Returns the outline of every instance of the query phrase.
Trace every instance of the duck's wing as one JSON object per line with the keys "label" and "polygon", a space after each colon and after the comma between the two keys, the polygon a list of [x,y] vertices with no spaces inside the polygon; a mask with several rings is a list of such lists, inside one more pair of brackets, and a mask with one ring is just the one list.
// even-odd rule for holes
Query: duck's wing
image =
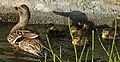
{"label": "duck's wing", "polygon": [[25,38],[20,42],[19,43],[19,48],[25,51],[33,54],[39,56],[41,55],[41,50],[42,52],[43,47],[42,43],[39,43],[42,41],[36,38],[33,39]]}
{"label": "duck's wing", "polygon": [[38,37],[38,35],[34,33],[30,32],[32,31],[26,30],[22,30],[23,33],[25,33],[21,36],[23,37],[32,39]]}
{"label": "duck's wing", "polygon": [[10,32],[9,36],[8,34],[7,40],[13,45],[15,45],[17,43],[15,42],[19,40],[17,39],[21,39],[24,34],[25,33],[21,30],[18,30]]}
{"label": "duck's wing", "polygon": [[18,40],[25,38],[34,38],[38,37],[38,35],[34,33],[30,33],[32,32],[28,30],[25,30],[21,29],[23,30],[20,29],[18,30],[17,30],[13,32],[10,33],[7,38],[10,43],[15,44],[16,41],[19,42]]}

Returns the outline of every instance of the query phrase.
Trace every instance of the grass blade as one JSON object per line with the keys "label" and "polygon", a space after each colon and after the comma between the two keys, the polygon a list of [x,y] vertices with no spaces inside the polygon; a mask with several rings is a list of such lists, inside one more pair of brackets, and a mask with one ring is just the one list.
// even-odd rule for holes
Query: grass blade
{"label": "grass blade", "polygon": [[[70,34],[73,41],[73,37],[70,27],[71,23],[70,22],[70,17],[68,17],[68,25],[70,33]],[[77,53],[76,49],[76,45],[74,45],[75,56],[76,58],[76,62],[78,61]]]}
{"label": "grass blade", "polygon": [[85,60],[85,62],[87,62],[89,51],[89,50],[88,48]]}
{"label": "grass blade", "polygon": [[98,30],[96,28],[97,34],[99,36],[97,36],[100,43],[103,49],[109,58],[109,54],[103,44],[98,33]]}
{"label": "grass blade", "polygon": [[67,62],[70,62],[69,58],[68,57]]}
{"label": "grass blade", "polygon": [[48,43],[50,49],[46,48],[48,47],[43,46],[45,49],[52,53],[53,58],[52,58],[54,61],[54,54],[56,56],[59,61],[60,61],[60,58],[54,53],[50,44],[50,42],[47,34],[46,36]]}
{"label": "grass blade", "polygon": [[54,62],[56,62],[55,59],[56,61],[55,53],[53,56]]}
{"label": "grass blade", "polygon": [[77,53],[76,49],[76,45],[74,45],[75,56],[76,58],[76,62],[78,61]]}
{"label": "grass blade", "polygon": [[94,58],[94,30],[92,30],[92,62],[93,62]]}
{"label": "grass blade", "polygon": [[62,62],[61,50],[61,45],[60,48],[60,62]]}
{"label": "grass blade", "polygon": [[47,54],[45,52],[45,62],[47,62]]}
{"label": "grass blade", "polygon": [[120,60],[120,58],[118,50],[115,44],[115,48],[118,58],[119,62]]}
{"label": "grass blade", "polygon": [[47,34],[46,36],[48,43],[50,50],[53,56],[54,56],[53,53],[52,46],[51,48],[50,42]]}
{"label": "grass blade", "polygon": [[71,26],[70,17],[68,17],[68,25],[71,37],[73,40],[73,36],[70,28],[71,27],[70,24]]}
{"label": "grass blade", "polygon": [[80,57],[78,61],[79,62],[81,62],[82,57],[86,46],[86,42],[83,47],[82,52],[81,51]]}
{"label": "grass blade", "polygon": [[117,27],[117,22],[115,18],[115,30],[113,39],[112,46],[109,58],[109,62],[112,62],[112,56],[114,48],[116,35]]}

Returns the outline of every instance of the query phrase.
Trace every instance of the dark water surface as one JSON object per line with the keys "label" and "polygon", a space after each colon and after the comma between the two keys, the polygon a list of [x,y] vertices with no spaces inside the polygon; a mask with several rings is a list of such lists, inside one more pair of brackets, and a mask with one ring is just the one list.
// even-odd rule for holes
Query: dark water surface
{"label": "dark water surface", "polygon": [[[12,55],[10,55],[7,53],[14,52],[16,49],[7,42],[7,39],[6,39],[10,31],[15,24],[16,23],[8,23],[0,22],[0,62],[40,62],[40,61],[44,62],[44,58],[38,57],[35,56],[26,52],[22,51],[18,51]],[[71,62],[75,62],[75,58],[74,49],[72,44],[69,40],[70,35],[69,37],[68,33],[69,34],[68,30],[68,26],[62,25],[56,25],[57,29],[58,29],[62,30],[66,32],[66,36],[58,37],[50,37],[50,42],[52,46],[52,48],[55,54],[57,54],[59,57],[60,52],[60,48],[61,46],[62,57],[63,61],[66,62],[68,58],[70,61]],[[46,40],[46,36],[45,36],[47,29],[45,24],[41,25],[37,24],[39,25],[28,25],[27,28],[28,29],[33,31],[40,35],[43,40],[44,40],[46,48],[47,47],[48,47],[47,41]],[[108,59],[106,54],[102,48],[98,40],[98,39],[95,38],[95,46],[94,59],[97,60],[95,59],[100,59],[102,61],[106,61]],[[91,60],[91,54],[92,56],[91,49],[91,45],[89,46],[87,46],[83,55],[83,59],[81,60],[85,60],[85,56],[88,49],[90,50],[88,58],[88,60]],[[47,60],[48,62],[52,62],[52,60],[49,54],[51,53],[47,51]],[[78,46],[77,47],[78,57],[79,57],[81,53],[82,47]],[[109,45],[105,43],[104,46],[106,46],[106,49]],[[58,62],[57,60],[56,62]]]}

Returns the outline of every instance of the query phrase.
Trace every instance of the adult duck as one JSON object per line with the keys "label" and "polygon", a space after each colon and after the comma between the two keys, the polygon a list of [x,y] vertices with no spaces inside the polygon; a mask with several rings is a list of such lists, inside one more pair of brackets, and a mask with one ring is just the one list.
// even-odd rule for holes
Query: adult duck
{"label": "adult duck", "polygon": [[33,54],[39,56],[40,56],[43,49],[43,47],[42,40],[37,38],[40,37],[36,34],[31,32],[32,31],[26,30],[24,29],[26,25],[27,25],[30,18],[30,12],[28,6],[23,4],[24,5],[22,5],[18,7],[14,7],[16,12],[19,14],[19,18],[20,18],[18,23],[12,28],[7,38],[8,42],[12,45],[17,48],[18,47],[20,49]]}

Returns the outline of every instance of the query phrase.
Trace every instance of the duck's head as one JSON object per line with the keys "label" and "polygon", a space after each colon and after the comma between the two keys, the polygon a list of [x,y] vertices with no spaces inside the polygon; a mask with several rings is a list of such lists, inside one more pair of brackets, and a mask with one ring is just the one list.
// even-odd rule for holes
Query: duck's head
{"label": "duck's head", "polygon": [[110,33],[110,29],[108,28],[104,28],[101,33],[102,34],[102,38],[106,38]]}
{"label": "duck's head", "polygon": [[29,9],[27,5],[23,4],[23,5],[18,6],[20,7],[14,7],[15,11],[20,15],[18,16],[30,18],[30,13]]}
{"label": "duck's head", "polygon": [[83,29],[89,29],[90,28],[88,24],[86,22],[83,26]]}
{"label": "duck's head", "polygon": [[83,28],[84,29],[90,30],[94,30],[95,25],[94,24],[93,22],[89,21],[84,21]]}
{"label": "duck's head", "polygon": [[78,21],[77,24],[78,29],[82,29],[83,27],[83,21]]}
{"label": "duck's head", "polygon": [[92,24],[88,21],[78,21],[77,23],[78,29],[89,29],[90,28],[90,24]]}

